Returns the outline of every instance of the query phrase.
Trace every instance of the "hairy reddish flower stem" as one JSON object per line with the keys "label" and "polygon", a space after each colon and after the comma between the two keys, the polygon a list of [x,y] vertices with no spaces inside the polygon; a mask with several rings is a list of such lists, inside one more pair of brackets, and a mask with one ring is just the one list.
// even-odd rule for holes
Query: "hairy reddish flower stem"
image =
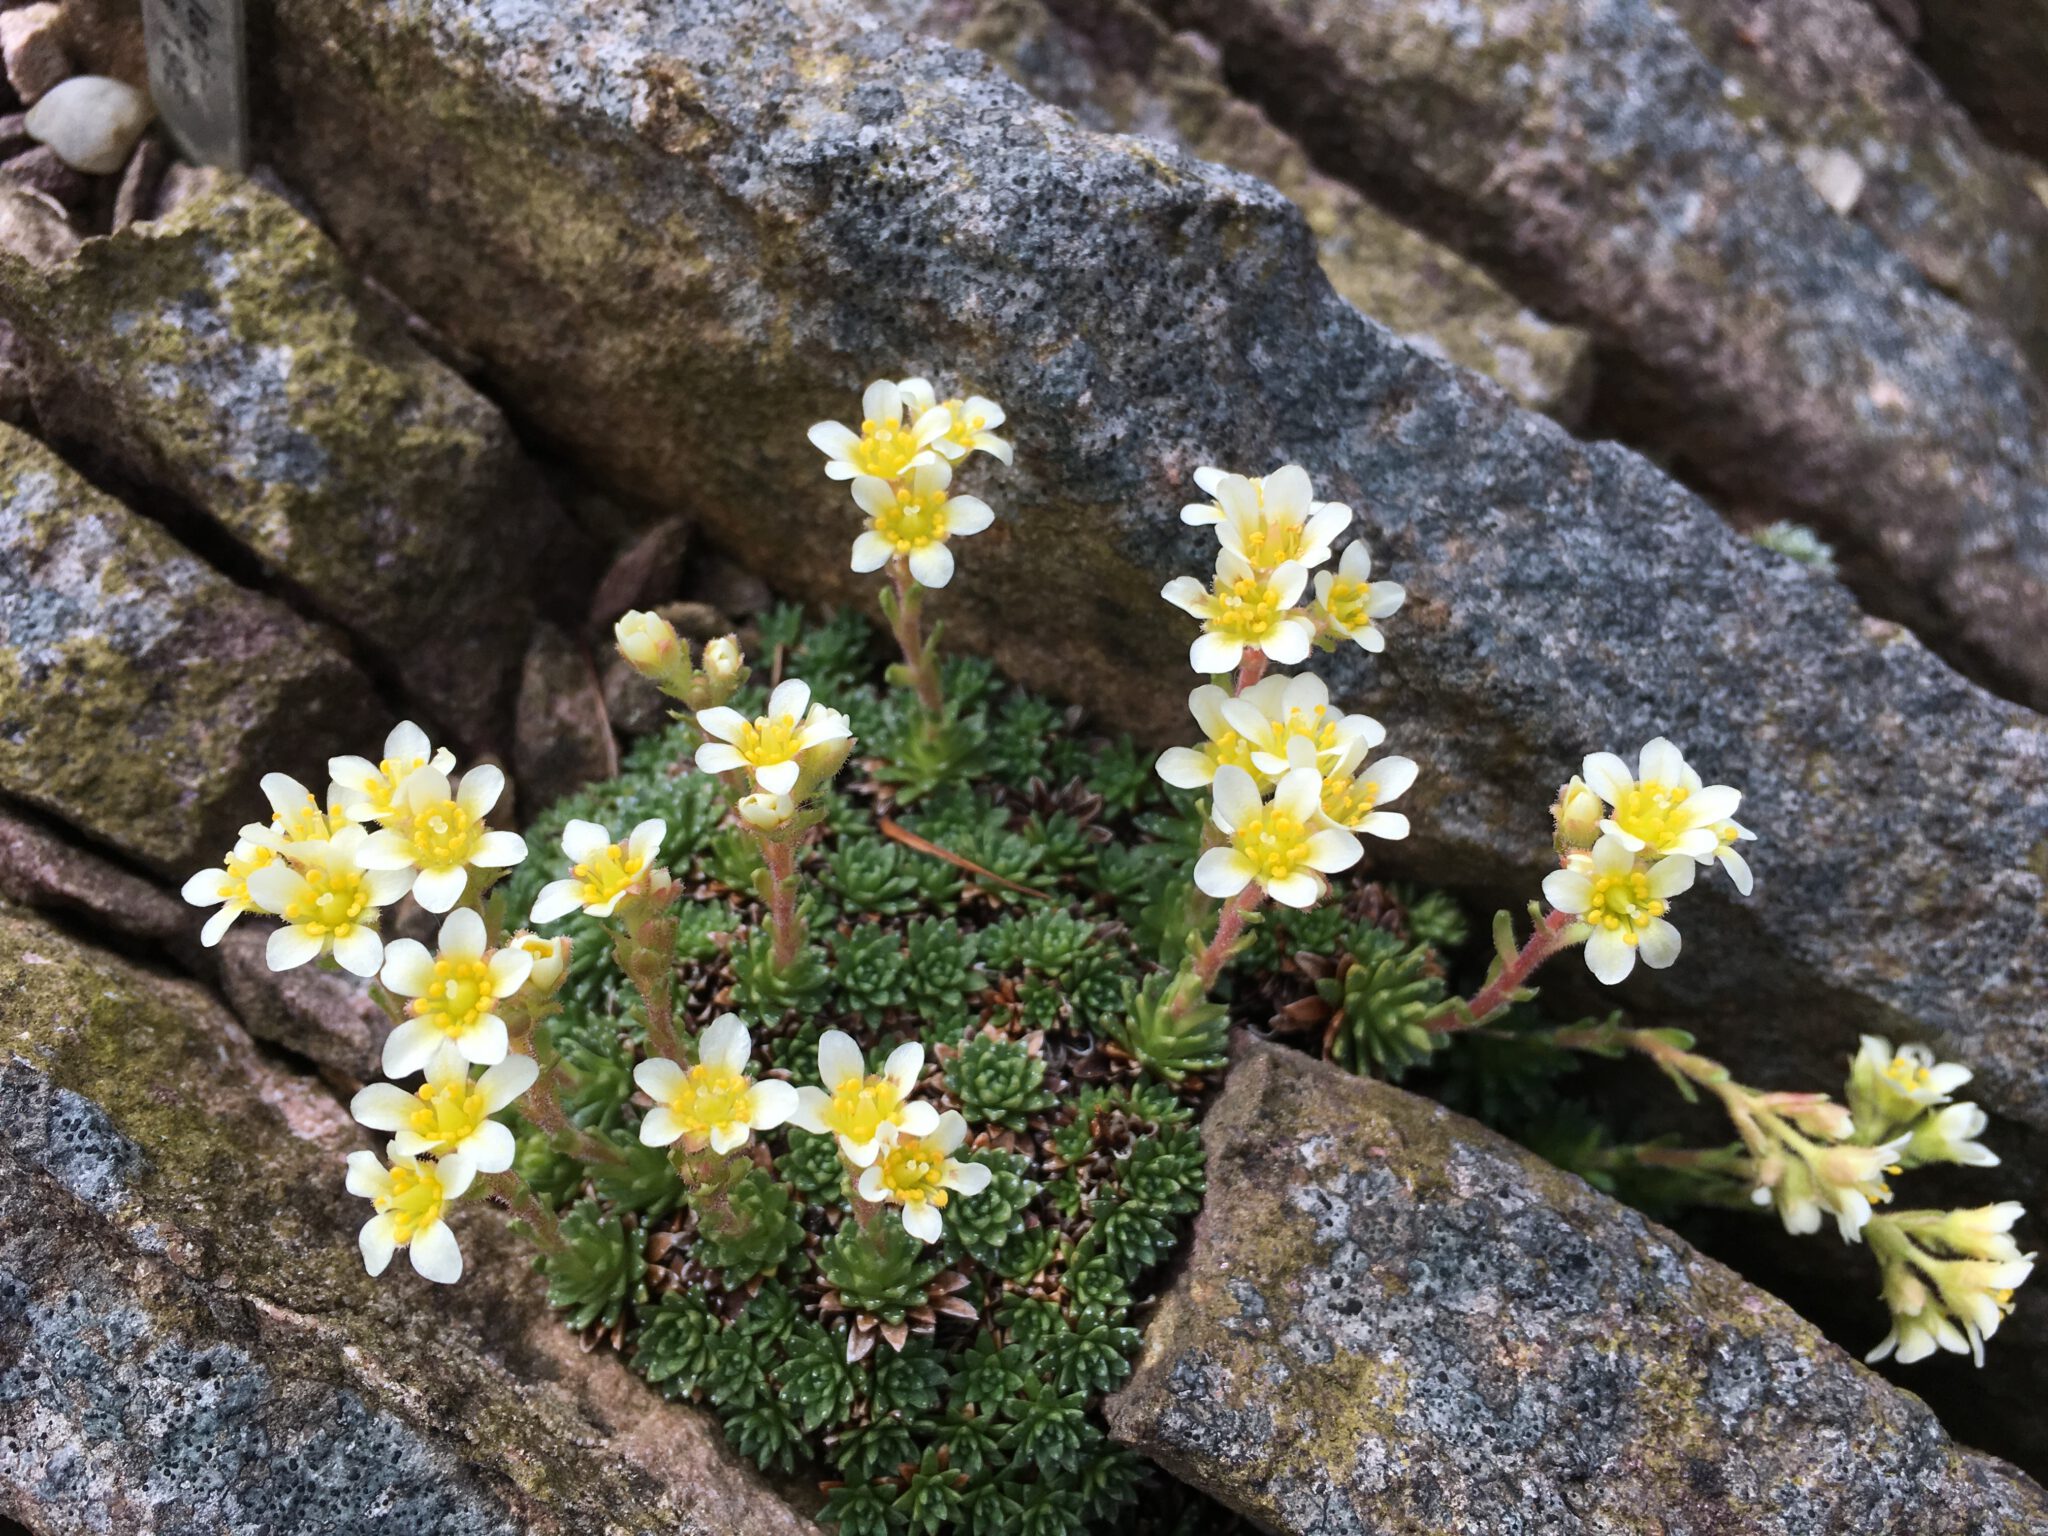
{"label": "hairy reddish flower stem", "polygon": [[1243,932],[1247,916],[1263,899],[1263,891],[1253,883],[1227,900],[1219,914],[1216,932],[1209,944],[1183,973],[1183,984],[1177,988],[1168,1009],[1169,1016],[1179,1018],[1209,995]]}
{"label": "hairy reddish flower stem", "polygon": [[1529,938],[1509,964],[1465,1004],[1462,1012],[1452,1003],[1424,1020],[1424,1027],[1435,1033],[1450,1033],[1473,1027],[1507,1005],[1516,992],[1543,963],[1572,944],[1568,934],[1578,917],[1553,910]]}
{"label": "hairy reddish flower stem", "polygon": [[760,840],[770,880],[770,921],[773,938],[773,963],[778,972],[786,972],[795,965],[801,954],[805,938],[804,928],[797,911],[794,851],[788,842],[763,833]]}
{"label": "hairy reddish flower stem", "polygon": [[1242,694],[1261,680],[1267,667],[1268,659],[1263,651],[1253,648],[1246,651],[1241,658],[1235,690],[1236,694]]}
{"label": "hairy reddish flower stem", "polygon": [[567,1244],[561,1233],[557,1216],[517,1174],[508,1171],[486,1176],[489,1192],[504,1201],[516,1217],[527,1225],[539,1246],[547,1252],[558,1255],[567,1251]]}
{"label": "hairy reddish flower stem", "polygon": [[930,665],[922,635],[921,609],[925,591],[911,576],[906,558],[899,556],[890,562],[889,570],[896,594],[892,628],[903,655],[905,667],[920,701],[928,715],[935,719],[943,713],[944,703],[941,681],[936,667]]}

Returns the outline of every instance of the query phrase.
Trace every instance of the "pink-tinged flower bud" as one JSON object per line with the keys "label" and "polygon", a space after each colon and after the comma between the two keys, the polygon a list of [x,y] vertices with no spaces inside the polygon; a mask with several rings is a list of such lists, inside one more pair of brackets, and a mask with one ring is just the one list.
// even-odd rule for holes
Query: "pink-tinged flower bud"
{"label": "pink-tinged flower bud", "polygon": [[619,618],[613,629],[620,654],[639,672],[657,680],[665,679],[683,653],[677,632],[669,621],[652,612],[633,610]]}
{"label": "pink-tinged flower bud", "polygon": [[1561,854],[1574,849],[1590,849],[1600,836],[1600,823],[1607,812],[1601,797],[1575,775],[1563,788],[1553,808],[1556,847]]}

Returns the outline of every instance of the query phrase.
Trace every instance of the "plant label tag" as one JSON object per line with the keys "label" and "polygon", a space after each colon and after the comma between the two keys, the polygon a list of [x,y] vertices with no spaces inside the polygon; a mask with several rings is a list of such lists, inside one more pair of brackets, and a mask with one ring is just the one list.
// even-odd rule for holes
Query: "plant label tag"
{"label": "plant label tag", "polygon": [[142,0],[151,94],[164,124],[181,151],[194,162],[237,170],[247,168],[249,149],[245,0]]}

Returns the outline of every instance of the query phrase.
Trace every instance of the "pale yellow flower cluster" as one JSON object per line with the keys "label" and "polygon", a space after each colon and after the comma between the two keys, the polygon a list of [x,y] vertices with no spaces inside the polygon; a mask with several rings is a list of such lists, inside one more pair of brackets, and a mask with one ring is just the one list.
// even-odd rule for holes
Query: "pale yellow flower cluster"
{"label": "pale yellow flower cluster", "polygon": [[982,452],[1007,465],[1013,461],[1013,446],[994,431],[1006,420],[1000,405],[978,394],[940,401],[928,379],[877,380],[864,391],[858,430],[836,421],[819,422],[809,429],[809,440],[827,456],[826,476],[851,483],[851,496],[868,521],[852,547],[852,568],[862,574],[896,566],[899,574],[930,590],[947,586],[956,566],[951,540],[981,532],[993,523],[993,512],[980,498],[952,493],[953,470],[973,452]]}

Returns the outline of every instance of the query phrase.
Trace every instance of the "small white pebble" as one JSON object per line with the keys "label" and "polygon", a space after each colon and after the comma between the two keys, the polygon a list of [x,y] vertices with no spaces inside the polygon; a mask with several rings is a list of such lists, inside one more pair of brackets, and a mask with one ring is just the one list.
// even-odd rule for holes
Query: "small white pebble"
{"label": "small white pebble", "polygon": [[1813,189],[1829,207],[1839,215],[1848,215],[1859,201],[1867,181],[1866,172],[1854,156],[1838,147],[1818,152],[1802,151],[1798,158],[1800,168]]}
{"label": "small white pebble", "polygon": [[30,136],[50,147],[65,164],[83,173],[103,175],[119,171],[155,112],[148,96],[123,82],[103,76],[75,76],[56,85],[27,112],[25,126]]}

